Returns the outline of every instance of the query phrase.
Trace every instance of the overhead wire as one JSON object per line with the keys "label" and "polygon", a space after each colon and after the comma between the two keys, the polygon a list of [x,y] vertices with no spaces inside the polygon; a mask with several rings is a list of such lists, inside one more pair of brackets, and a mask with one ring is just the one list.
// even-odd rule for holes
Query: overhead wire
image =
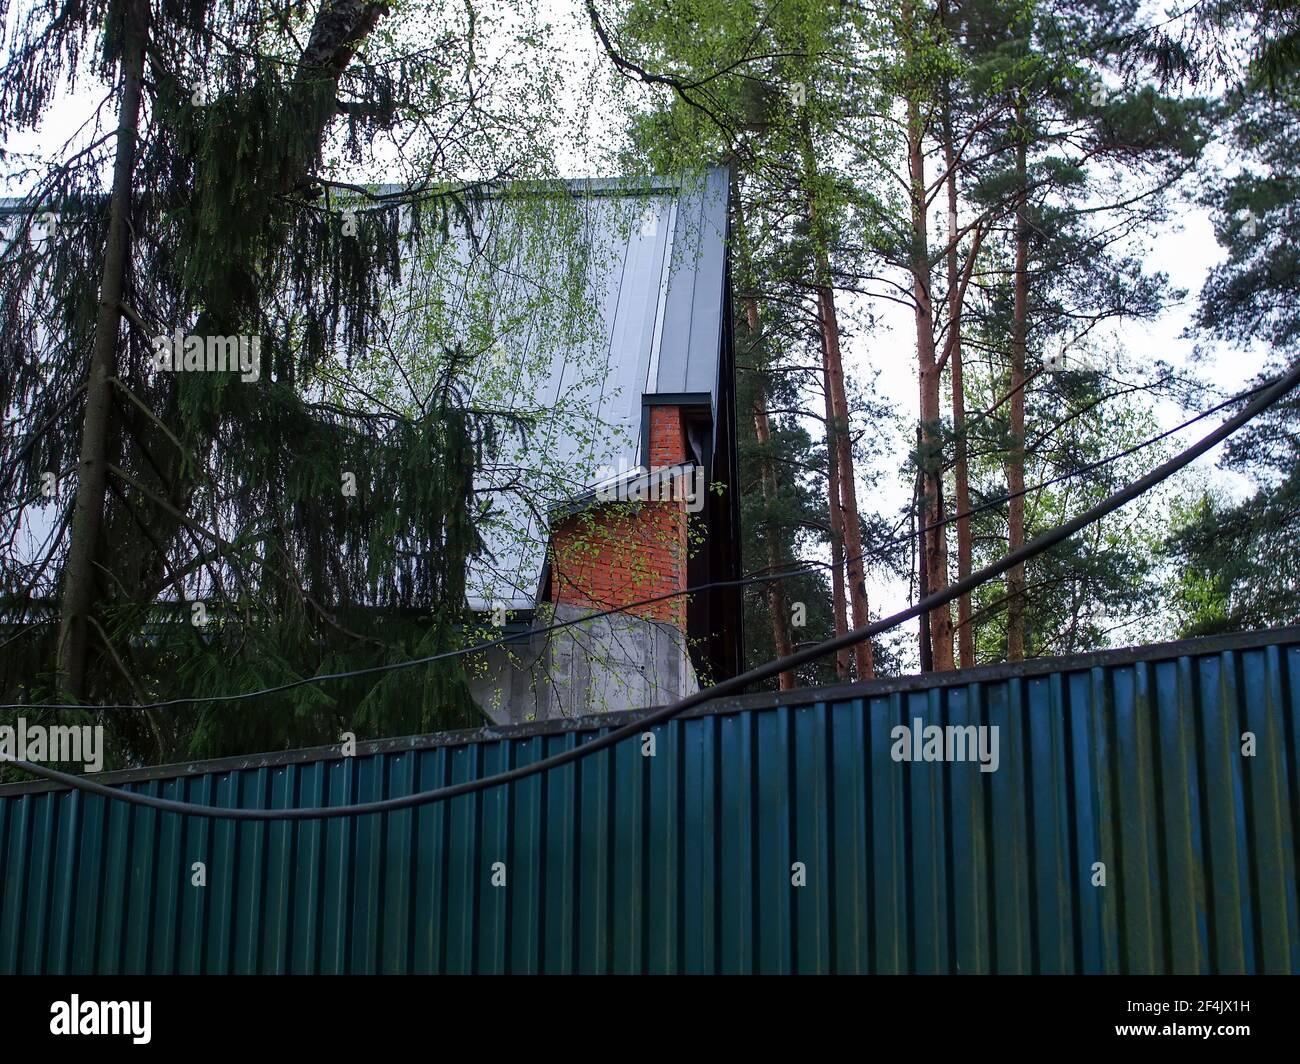
{"label": "overhead wire", "polygon": [[[116,711],[149,710],[179,706],[246,701],[316,683],[353,678],[410,668],[479,653],[520,641],[521,635],[513,634],[465,647],[401,661],[306,677],[250,691],[216,695],[190,696],[140,703],[0,703],[0,710]],[[1014,499],[1093,471],[1153,446],[1227,407],[1255,395],[1281,379],[1280,375],[1231,397],[1158,434],[1120,451],[1017,491],[1006,494],[875,545],[877,551],[897,546],[958,521],[994,509]],[[696,585],[532,629],[523,634],[530,638],[544,635],[639,608],[706,591],[738,588],[816,574],[825,565],[802,563],[800,568]],[[865,554],[845,559],[845,564],[869,557]]]}
{"label": "overhead wire", "polygon": [[482,778],[380,800],[329,807],[307,807],[283,809],[252,808],[236,809],[177,801],[106,785],[91,779],[22,760],[10,760],[19,770],[85,793],[161,811],[212,819],[240,821],[308,821],[394,812],[451,799],[516,782],[570,764],[621,743],[708,701],[740,693],[748,686],[853,645],[939,607],[1049,549],[1156,486],[1217,445],[1300,384],[1300,360],[1244,408],[1197,441],[1152,470],[1070,520],[1048,530],[993,563],[906,608],[880,620],[768,662],[651,712],[555,755]]}

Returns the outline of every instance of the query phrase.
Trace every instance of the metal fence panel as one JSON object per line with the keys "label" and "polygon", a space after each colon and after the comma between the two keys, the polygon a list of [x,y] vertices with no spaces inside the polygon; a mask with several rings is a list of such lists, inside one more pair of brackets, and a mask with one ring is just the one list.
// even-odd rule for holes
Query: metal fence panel
{"label": "metal fence panel", "polygon": [[[633,741],[535,778],[408,811],[326,822],[240,823],[180,817],[36,784],[0,787],[0,973],[744,972],[1089,973],[1300,972],[1296,854],[1300,815],[1300,630],[1291,629],[1009,666],[743,699],[708,707],[654,729],[654,757]],[[105,776],[145,793],[227,807],[333,805],[397,795],[500,772],[591,740],[612,718],[361,744],[357,757],[312,750]],[[897,725],[998,727],[998,771],[982,772],[977,761],[900,763],[891,756]],[[192,886],[193,862],[206,864],[207,886]],[[1255,756],[1242,756],[1245,732],[1254,734]]]}

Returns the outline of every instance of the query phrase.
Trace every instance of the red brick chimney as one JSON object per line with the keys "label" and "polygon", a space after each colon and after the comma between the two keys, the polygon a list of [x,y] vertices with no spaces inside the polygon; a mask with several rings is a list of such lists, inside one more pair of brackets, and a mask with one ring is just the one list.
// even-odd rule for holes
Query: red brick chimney
{"label": "red brick chimney", "polygon": [[[564,519],[553,529],[550,585],[552,601],[594,610],[628,607],[627,612],[647,619],[674,623],[685,633],[686,604],[684,595],[649,605],[635,606],[631,603],[687,588],[687,517],[683,500],[658,502],[602,502]],[[648,464],[651,471],[685,463],[689,454],[681,408],[672,406],[650,407]]]}

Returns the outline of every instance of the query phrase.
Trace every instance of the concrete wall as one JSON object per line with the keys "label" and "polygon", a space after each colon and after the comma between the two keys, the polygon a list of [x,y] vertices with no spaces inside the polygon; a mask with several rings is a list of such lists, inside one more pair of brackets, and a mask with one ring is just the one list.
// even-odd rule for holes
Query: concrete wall
{"label": "concrete wall", "polygon": [[[489,651],[469,662],[472,694],[496,723],[505,724],[628,710],[664,704],[699,689],[686,644],[686,597],[681,595],[645,605],[643,600],[687,589],[688,538],[686,505],[674,495],[669,500],[598,504],[561,520],[552,531],[549,596],[558,622],[617,607],[626,610]],[[651,409],[647,460],[652,471],[685,464],[689,451],[683,415],[679,407],[663,406]]]}
{"label": "concrete wall", "polygon": [[[478,702],[497,724],[570,717],[662,705],[700,689],[682,633],[675,625],[626,614],[593,619],[556,632],[532,635],[528,640],[479,654],[471,664],[471,691]],[[591,610],[559,603],[556,607],[555,622],[581,617]]]}

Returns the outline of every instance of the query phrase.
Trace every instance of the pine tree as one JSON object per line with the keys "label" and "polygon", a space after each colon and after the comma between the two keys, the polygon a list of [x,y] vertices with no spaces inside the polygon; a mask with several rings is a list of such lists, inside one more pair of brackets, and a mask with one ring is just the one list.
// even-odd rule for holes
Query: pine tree
{"label": "pine tree", "polygon": [[[1163,277],[1147,274],[1133,244],[1167,218],[1169,190],[1191,168],[1205,140],[1203,101],[1176,100],[1145,84],[1116,86],[1103,80],[1125,70],[1135,5],[1101,3],[1055,8],[1015,0],[981,6],[966,26],[971,96],[1001,98],[1003,105],[980,131],[982,164],[970,195],[992,224],[977,272],[979,323],[969,308],[965,315],[1005,375],[989,401],[997,416],[967,431],[994,441],[1008,493],[1006,547],[1012,551],[1027,540],[1034,494],[1024,495],[1033,449],[1053,439],[1056,399],[1071,395],[1084,407],[1102,393],[1099,360],[1086,356],[1090,341],[1112,323],[1154,318],[1171,296]],[[1013,661],[1037,651],[1028,626],[1033,594],[1024,566],[1016,566],[1006,577],[1006,656]],[[1067,373],[1044,372],[1044,360]]]}
{"label": "pine tree", "polygon": [[[116,136],[86,134],[51,165],[10,158],[25,194],[8,216],[0,281],[0,408],[22,428],[0,439],[0,470],[10,499],[1,601],[9,624],[0,682],[10,701],[135,702],[205,694],[215,701],[153,713],[103,713],[120,763],[334,741],[343,729],[391,734],[478,720],[458,663],[444,660],[408,672],[305,685],[246,704],[219,696],[439,652],[462,642],[467,561],[480,549],[473,473],[520,421],[465,405],[461,383],[472,359],[453,334],[436,336],[442,370],[419,417],[332,403],[325,377],[349,372],[386,328],[415,250],[470,227],[484,190],[500,178],[545,176],[550,118],[524,106],[549,80],[522,57],[479,65],[491,21],[458,5],[324,0],[310,5],[248,0],[219,5],[116,0],[68,7],[52,0],[25,11],[0,77],[0,134],[41,127],[67,85],[100,82],[116,109]],[[158,337],[244,338],[257,355],[249,375],[157,371]],[[505,85],[503,70],[528,66],[531,81]],[[373,181],[394,175],[399,185],[376,192]],[[55,235],[33,238],[50,215]]]}
{"label": "pine tree", "polygon": [[[1300,82],[1295,30],[1278,7],[1227,6],[1206,15],[1201,27],[1209,37],[1175,53],[1192,70],[1225,87],[1223,127],[1235,155],[1247,164],[1231,175],[1207,173],[1203,201],[1214,213],[1216,234],[1227,253],[1226,260],[1213,269],[1201,294],[1195,327],[1202,345],[1218,340],[1243,349],[1262,344],[1267,350],[1265,376],[1280,372],[1300,354],[1300,317],[1295,296],[1300,290],[1300,258],[1295,249],[1293,221],[1300,221]],[[1292,393],[1227,443],[1222,465],[1249,478],[1255,490],[1238,500],[1209,491],[1185,503],[1165,548],[1176,572],[1171,589],[1180,633],[1190,635],[1292,624],[1300,620],[1300,400]],[[1226,30],[1246,28],[1247,54],[1205,52]]]}

